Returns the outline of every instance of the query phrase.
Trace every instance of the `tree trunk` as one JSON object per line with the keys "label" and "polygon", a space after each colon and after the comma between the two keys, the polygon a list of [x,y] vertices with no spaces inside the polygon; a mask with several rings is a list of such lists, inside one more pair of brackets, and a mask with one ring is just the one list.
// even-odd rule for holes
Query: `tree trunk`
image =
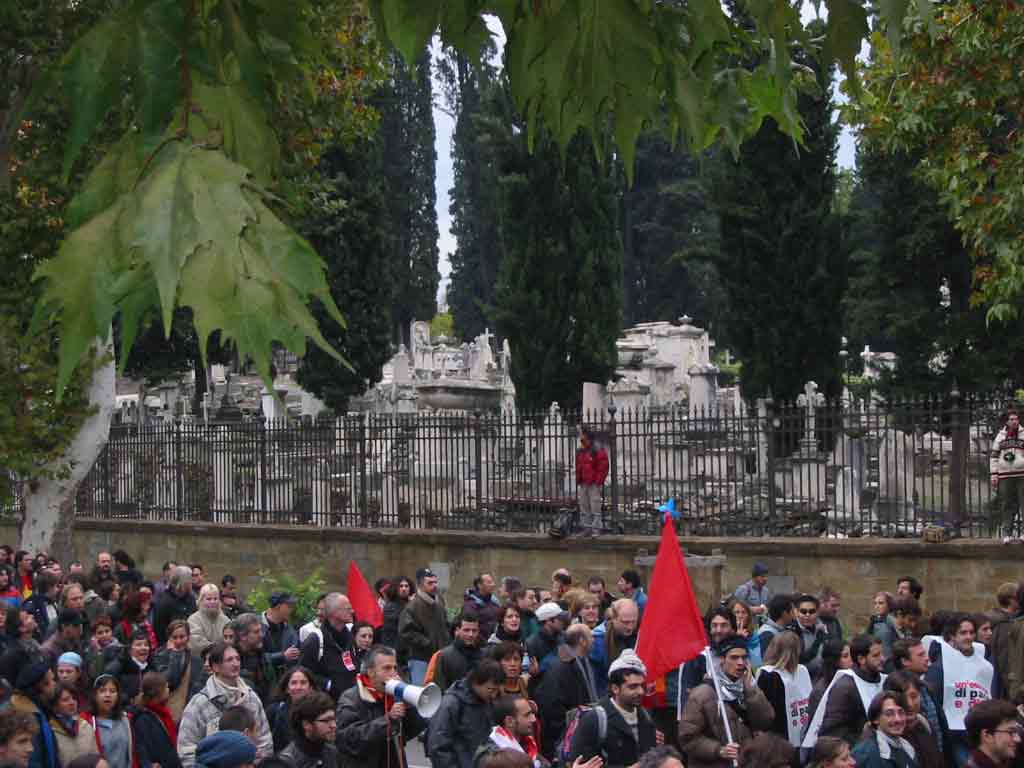
{"label": "tree trunk", "polygon": [[[115,363],[112,347],[106,347],[103,351],[108,361],[95,371],[89,390],[89,403],[97,409],[83,424],[68,448],[65,457],[70,463],[70,474],[63,478],[45,478],[27,485],[25,499],[25,515],[19,527],[20,548],[30,552],[47,551],[65,562],[72,559],[71,534],[75,493],[79,484],[91,470],[108,439],[111,420],[115,405]],[[56,541],[64,551],[58,552],[51,551]]]}

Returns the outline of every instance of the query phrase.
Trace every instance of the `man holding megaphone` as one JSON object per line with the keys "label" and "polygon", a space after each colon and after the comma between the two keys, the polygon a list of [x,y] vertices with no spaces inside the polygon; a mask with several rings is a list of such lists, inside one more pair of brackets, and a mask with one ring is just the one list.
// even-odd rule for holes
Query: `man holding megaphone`
{"label": "man holding megaphone", "polygon": [[339,768],[406,768],[405,744],[426,729],[426,722],[410,701],[415,702],[427,717],[432,713],[431,708],[436,709],[440,693],[435,686],[422,689],[396,684],[400,683],[395,649],[378,645],[371,648],[363,662],[363,672],[358,676],[356,685],[340,696],[337,709],[337,745],[339,753]]}

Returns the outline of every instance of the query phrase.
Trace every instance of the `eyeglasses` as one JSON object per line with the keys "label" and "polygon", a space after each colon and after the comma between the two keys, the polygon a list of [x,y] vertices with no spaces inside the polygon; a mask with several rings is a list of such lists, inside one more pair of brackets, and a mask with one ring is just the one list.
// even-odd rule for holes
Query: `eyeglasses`
{"label": "eyeglasses", "polygon": [[1016,728],[1000,729],[994,729],[990,732],[995,733],[1001,733],[1006,734],[1012,737],[1020,738],[1024,738],[1024,729],[1017,727]]}
{"label": "eyeglasses", "polygon": [[817,613],[817,609],[799,609],[799,613],[802,615],[813,615]]}
{"label": "eyeglasses", "polygon": [[891,708],[882,711],[882,714],[887,717],[901,717],[905,716],[905,711],[899,707],[895,709]]}
{"label": "eyeglasses", "polygon": [[329,713],[316,718],[315,722],[323,724],[336,724],[336,718],[334,713]]}

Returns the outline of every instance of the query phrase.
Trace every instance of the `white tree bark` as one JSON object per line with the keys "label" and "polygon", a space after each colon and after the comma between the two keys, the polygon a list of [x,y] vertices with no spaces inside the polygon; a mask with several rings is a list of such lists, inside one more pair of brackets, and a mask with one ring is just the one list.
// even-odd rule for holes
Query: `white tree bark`
{"label": "white tree bark", "polygon": [[[111,419],[115,406],[115,362],[112,348],[97,342],[108,362],[95,371],[89,388],[89,403],[97,409],[83,424],[69,446],[62,463],[70,463],[70,476],[63,478],[45,478],[25,487],[25,515],[20,527],[20,548],[33,553],[43,551],[51,552],[56,534],[60,532],[69,534],[73,521],[73,506],[76,489],[92,468],[108,439]],[[70,552],[62,553],[67,558]]]}

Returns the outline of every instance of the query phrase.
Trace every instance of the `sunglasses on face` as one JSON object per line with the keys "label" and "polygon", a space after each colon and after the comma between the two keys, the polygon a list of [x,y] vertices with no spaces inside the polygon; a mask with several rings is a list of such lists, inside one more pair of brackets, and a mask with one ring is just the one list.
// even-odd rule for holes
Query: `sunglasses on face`
{"label": "sunglasses on face", "polygon": [[817,609],[799,609],[799,613],[802,615],[813,615],[817,613]]}

